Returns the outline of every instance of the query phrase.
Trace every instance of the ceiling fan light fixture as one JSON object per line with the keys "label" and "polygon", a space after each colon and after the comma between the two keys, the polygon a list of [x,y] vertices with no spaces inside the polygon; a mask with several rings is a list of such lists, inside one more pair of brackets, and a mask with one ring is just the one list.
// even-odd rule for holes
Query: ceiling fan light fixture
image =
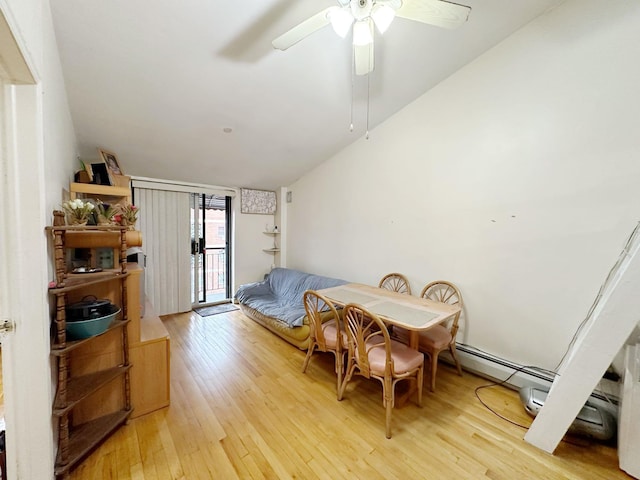
{"label": "ceiling fan light fixture", "polygon": [[361,46],[367,45],[373,43],[373,38],[371,24],[368,17],[364,19],[356,21],[353,27],[353,45]]}
{"label": "ceiling fan light fixture", "polygon": [[342,38],[345,38],[349,31],[353,23],[354,19],[350,12],[344,9],[338,8],[330,11],[328,17],[334,30],[336,34]]}
{"label": "ceiling fan light fixture", "polygon": [[375,4],[371,14],[371,16],[377,28],[381,34],[384,34],[389,27],[395,17],[395,10],[388,5],[380,4]]}

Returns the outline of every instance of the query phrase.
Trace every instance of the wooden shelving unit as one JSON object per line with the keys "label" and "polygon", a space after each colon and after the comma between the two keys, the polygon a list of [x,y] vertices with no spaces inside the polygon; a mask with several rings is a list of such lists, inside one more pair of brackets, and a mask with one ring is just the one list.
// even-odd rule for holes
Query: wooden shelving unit
{"label": "wooden shelving unit", "polygon": [[[51,355],[55,358],[57,366],[57,388],[52,413],[58,424],[58,450],[55,466],[56,477],[67,479],[71,469],[93,449],[128,420],[132,412],[131,396],[128,328],[127,282],[126,243],[127,227],[96,227],[53,226],[46,229],[53,235],[56,276],[55,285],[48,292],[56,298],[56,310]],[[96,288],[102,288],[106,285],[113,285],[121,311],[120,317],[102,334],[80,340],[68,341],[66,333],[66,307],[71,298],[84,295]],[[66,243],[67,238],[74,238],[71,243],[74,247],[103,245],[119,249],[118,268],[96,273],[72,274],[68,272],[65,255],[66,248],[72,248]],[[111,365],[101,365],[97,370],[75,375],[72,354],[78,348],[89,346],[98,339],[114,335],[118,346],[118,359]],[[75,417],[76,410],[88,402],[100,401],[106,386],[119,383],[120,387],[116,389],[118,398],[110,412],[101,412],[92,418],[84,414]],[[83,237],[92,239],[86,244],[82,241]],[[103,240],[96,243],[97,237]]]}

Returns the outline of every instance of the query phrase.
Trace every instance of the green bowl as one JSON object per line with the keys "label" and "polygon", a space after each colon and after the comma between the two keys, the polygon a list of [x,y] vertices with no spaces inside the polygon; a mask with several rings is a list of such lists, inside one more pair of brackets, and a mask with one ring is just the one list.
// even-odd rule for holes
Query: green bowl
{"label": "green bowl", "polygon": [[110,313],[104,316],[86,320],[72,321],[66,321],[66,331],[69,340],[79,340],[88,338],[102,333],[106,331],[121,311],[119,307],[115,305],[110,305]]}

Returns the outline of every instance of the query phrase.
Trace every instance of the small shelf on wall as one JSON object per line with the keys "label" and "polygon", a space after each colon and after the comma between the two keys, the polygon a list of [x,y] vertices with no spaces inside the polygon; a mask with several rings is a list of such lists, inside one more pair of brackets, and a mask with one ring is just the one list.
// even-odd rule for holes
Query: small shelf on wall
{"label": "small shelf on wall", "polygon": [[264,231],[263,233],[267,235],[271,235],[273,236],[278,235],[281,233],[277,231]]}
{"label": "small shelf on wall", "polygon": [[267,249],[263,249],[264,252],[271,253],[275,253],[280,252],[280,249],[278,248],[271,248]]}
{"label": "small shelf on wall", "polygon": [[91,198],[112,199],[116,200],[116,203],[123,201],[127,203],[131,203],[131,189],[129,186],[129,177],[121,176],[124,183],[122,186],[113,186],[71,182],[70,185],[70,197],[72,200],[78,198]]}

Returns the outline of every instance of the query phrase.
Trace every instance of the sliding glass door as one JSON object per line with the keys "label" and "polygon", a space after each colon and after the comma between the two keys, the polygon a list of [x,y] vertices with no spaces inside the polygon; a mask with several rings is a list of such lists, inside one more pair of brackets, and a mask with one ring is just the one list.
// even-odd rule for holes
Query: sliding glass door
{"label": "sliding glass door", "polygon": [[194,307],[230,301],[231,295],[230,262],[230,240],[231,236],[230,227],[231,197],[193,193],[191,197],[191,267],[192,303]]}

